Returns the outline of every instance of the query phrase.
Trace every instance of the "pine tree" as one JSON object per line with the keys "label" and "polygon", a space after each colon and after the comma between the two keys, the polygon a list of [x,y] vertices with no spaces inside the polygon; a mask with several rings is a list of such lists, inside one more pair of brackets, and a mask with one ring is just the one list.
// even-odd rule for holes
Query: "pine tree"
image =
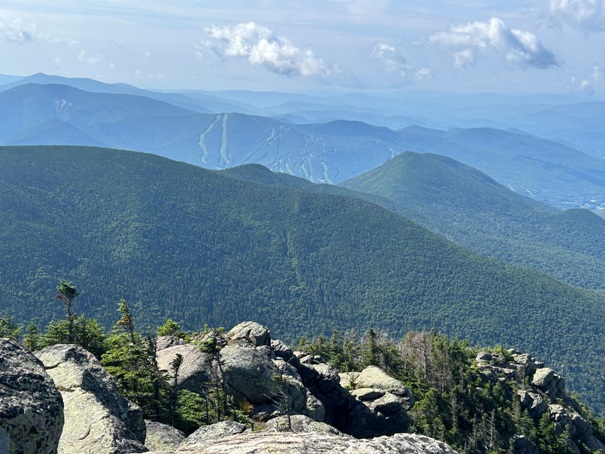
{"label": "pine tree", "polygon": [[75,343],[75,338],[74,331],[75,315],[73,310],[74,300],[79,294],[76,287],[63,279],[60,279],[60,284],[57,288],[58,294],[54,297],[62,302],[66,312],[66,319],[68,323],[68,343]]}

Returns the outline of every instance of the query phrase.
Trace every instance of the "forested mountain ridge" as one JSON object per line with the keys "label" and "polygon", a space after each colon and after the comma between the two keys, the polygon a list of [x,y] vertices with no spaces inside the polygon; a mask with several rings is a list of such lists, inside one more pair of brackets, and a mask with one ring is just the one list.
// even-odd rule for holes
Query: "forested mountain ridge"
{"label": "forested mountain ridge", "polygon": [[605,221],[590,211],[577,209],[561,211],[509,190],[481,172],[444,156],[406,152],[375,169],[345,182],[341,186],[376,196],[374,201],[417,222],[451,239],[462,246],[484,255],[540,270],[554,277],[579,286],[591,288],[604,288],[605,267]]}
{"label": "forested mountain ridge", "polygon": [[482,171],[500,183],[517,192],[562,208],[586,207],[592,209],[604,204],[603,195],[605,188],[605,165],[603,161],[566,145],[527,134],[520,131],[505,131],[486,127],[465,129],[452,128],[445,131],[412,126],[398,131],[402,146],[409,151],[444,155]]}
{"label": "forested mountain ridge", "polygon": [[124,297],[138,314],[144,327],[171,316],[188,327],[230,325],[253,318],[273,327],[278,336],[288,339],[336,330],[382,328],[397,337],[410,329],[434,328],[484,345],[500,343],[531,351],[563,371],[592,404],[598,405],[603,391],[599,360],[605,352],[605,310],[598,294],[579,290],[532,271],[510,266],[472,254],[404,218],[358,198],[255,183],[147,154],[101,149],[70,147],[10,147],[0,149],[0,254],[3,258],[0,281],[3,298],[0,307],[21,320],[33,317],[41,324],[62,312],[53,291],[60,276],[75,282],[82,291],[77,309],[110,325],[114,318],[116,301]]}

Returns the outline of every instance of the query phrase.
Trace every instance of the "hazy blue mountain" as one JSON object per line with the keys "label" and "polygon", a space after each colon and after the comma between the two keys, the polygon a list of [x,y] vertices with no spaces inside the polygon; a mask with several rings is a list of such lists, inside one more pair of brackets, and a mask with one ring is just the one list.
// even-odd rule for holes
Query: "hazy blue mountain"
{"label": "hazy blue mountain", "polygon": [[[181,108],[168,103],[141,96],[89,92],[62,85],[25,84],[0,93],[0,144],[40,144],[48,137],[48,144],[56,144],[61,130],[68,129],[63,122],[72,126],[63,143],[67,145],[97,145],[151,152],[167,157],[213,169],[221,169],[249,163],[258,163],[274,170],[304,177],[315,182],[333,182],[340,181],[377,166],[404,150],[397,147],[398,135],[390,130],[357,123],[336,122],[328,125],[293,125],[269,118],[237,114],[208,115]],[[59,131],[52,131],[52,125],[57,125]],[[63,123],[52,122],[59,119]]]}
{"label": "hazy blue mountain", "polygon": [[[573,148],[517,131],[505,131],[487,128],[441,130],[411,127],[397,131],[357,121],[338,120],[326,123],[298,124],[273,118],[236,113],[207,114],[181,107],[169,102],[140,95],[92,92],[55,84],[25,84],[0,92],[0,144],[54,144],[89,145],[145,151],[212,169],[221,169],[252,163],[260,164],[272,170],[302,177],[314,182],[338,183],[368,171],[405,151],[428,152],[447,155],[487,173],[499,182],[519,192],[560,207],[598,207],[605,202],[605,161],[585,154]],[[289,98],[284,94],[254,94],[243,99],[259,103],[253,108],[264,108],[261,100],[266,95],[265,106]],[[409,107],[428,114],[433,108],[419,102]],[[81,83],[92,90],[99,82],[85,80]],[[368,97],[356,101],[371,106],[376,100]],[[320,102],[300,96],[302,102]],[[336,105],[340,97],[325,102]],[[193,103],[204,103],[191,94]],[[108,89],[124,88],[120,85],[104,87]],[[49,76],[39,75],[41,79],[48,80]]]}
{"label": "hazy blue mountain", "polygon": [[20,80],[24,78],[21,76],[15,76],[0,74],[0,90],[2,90],[3,89],[5,85],[11,84]]}
{"label": "hazy blue mountain", "polygon": [[[167,93],[141,89],[131,85],[121,83],[109,84],[86,78],[70,78],[59,76],[49,75],[42,73],[38,73],[33,75],[15,80],[5,85],[0,85],[0,92],[8,90],[19,86],[28,84],[49,85],[64,85],[81,90],[93,93],[120,94],[142,96],[167,102],[177,106],[192,110],[197,112],[206,113],[215,112],[212,108],[204,106],[203,99],[193,99],[183,94],[177,93]],[[222,108],[230,105],[225,102],[217,112],[226,111]]]}
{"label": "hazy blue mountain", "polygon": [[85,91],[102,93],[123,94],[135,94],[140,95],[146,91],[128,84],[109,84],[88,78],[69,78],[61,76],[49,75],[42,73],[37,73],[26,77],[20,78],[13,81],[0,87],[0,91],[5,91],[22,85],[31,84],[37,84],[44,85],[48,84],[57,85],[65,85]]}
{"label": "hazy blue mountain", "polygon": [[513,192],[477,170],[444,156],[406,152],[371,171],[342,183],[344,187],[379,196],[375,201],[449,238],[470,250],[508,262],[532,267],[559,279],[584,287],[605,288],[605,247],[605,220],[586,210],[559,211],[550,206]]}

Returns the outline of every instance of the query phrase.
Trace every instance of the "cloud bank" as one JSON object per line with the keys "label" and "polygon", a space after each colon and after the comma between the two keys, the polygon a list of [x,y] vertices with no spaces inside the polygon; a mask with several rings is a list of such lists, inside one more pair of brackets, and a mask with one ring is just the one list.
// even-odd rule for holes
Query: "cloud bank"
{"label": "cloud bank", "polygon": [[0,10],[0,41],[12,43],[24,44],[35,40],[35,23],[28,24],[24,23],[24,18],[5,10]]}
{"label": "cloud bank", "polygon": [[252,22],[233,26],[219,27],[213,26],[205,30],[207,36],[197,48],[198,54],[202,53],[203,48],[209,48],[222,57],[236,58],[244,60],[253,65],[260,65],[275,73],[290,76],[327,76],[333,72],[328,66],[325,61],[315,55],[313,51],[296,47],[287,38],[277,35],[267,28]]}
{"label": "cloud bank", "polygon": [[497,18],[492,18],[486,22],[473,22],[465,25],[453,26],[449,32],[443,32],[432,35],[429,41],[463,49],[458,51],[454,55],[454,66],[461,68],[475,61],[477,51],[491,49],[503,56],[506,61],[520,66],[544,69],[561,65],[554,53],[544,47],[534,34],[524,31],[507,28],[502,20]]}
{"label": "cloud bank", "polygon": [[563,23],[568,25],[588,32],[597,31],[605,31],[605,0],[550,0],[550,11],[551,17],[558,23]]}

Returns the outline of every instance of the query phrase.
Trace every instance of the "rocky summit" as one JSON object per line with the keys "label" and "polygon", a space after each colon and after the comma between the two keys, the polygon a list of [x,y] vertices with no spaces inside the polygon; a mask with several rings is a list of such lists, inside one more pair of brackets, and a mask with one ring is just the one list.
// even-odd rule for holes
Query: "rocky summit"
{"label": "rocky summit", "polygon": [[61,395],[40,361],[32,354],[15,342],[7,339],[0,339],[0,454],[56,454],[64,423],[63,402]]}
{"label": "rocky summit", "polygon": [[290,418],[280,417],[273,420],[264,431],[251,431],[241,424],[225,422],[201,428],[193,434],[175,451],[156,451],[148,454],[253,454],[313,454],[317,453],[386,454],[426,453],[431,454],[455,454],[456,452],[444,443],[424,436],[409,434],[399,434],[368,439],[359,439],[342,433],[327,424],[314,421],[305,416],[299,415]]}
{"label": "rocky summit", "polygon": [[[431,410],[430,424],[438,422],[437,406],[427,409],[420,390],[417,397],[406,384],[390,375],[382,368],[370,364],[357,372],[341,373],[319,355],[303,351],[295,351],[281,341],[272,339],[268,328],[253,322],[246,322],[227,332],[212,330],[184,339],[172,336],[161,336],[156,343],[155,359],[165,375],[166,393],[179,389],[202,397],[223,388],[226,399],[245,404],[246,414],[223,414],[220,422],[197,424],[184,433],[167,424],[144,419],[141,408],[123,397],[115,379],[105,371],[96,357],[77,345],[52,345],[32,354],[13,341],[0,338],[0,454],[125,454],[147,452],[158,454],[279,453],[422,453],[447,454],[457,452],[447,443],[419,434],[406,433]],[[573,453],[605,452],[600,427],[582,405],[566,391],[565,379],[529,354],[498,348],[490,351],[475,351],[467,360],[473,372],[473,392],[483,393],[493,389],[511,404],[512,412],[529,428],[527,433],[515,429],[507,434],[506,451],[517,454],[538,454],[564,451]],[[495,427],[496,408],[482,420]],[[552,445],[546,445],[535,433],[553,436]],[[180,358],[181,375],[175,376],[174,358]],[[464,447],[457,446],[463,452],[490,452]]]}

